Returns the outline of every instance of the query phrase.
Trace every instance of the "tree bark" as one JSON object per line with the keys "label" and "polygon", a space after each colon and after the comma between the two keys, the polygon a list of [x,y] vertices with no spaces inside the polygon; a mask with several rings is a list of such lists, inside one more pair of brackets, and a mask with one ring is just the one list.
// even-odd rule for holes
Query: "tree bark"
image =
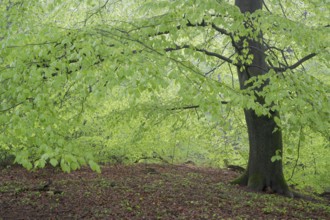
{"label": "tree bark", "polygon": [[[283,175],[282,160],[271,161],[271,159],[277,152],[281,154],[283,147],[282,134],[280,130],[275,131],[276,125],[273,117],[279,117],[279,112],[271,112],[271,116],[260,116],[256,115],[255,111],[250,109],[245,109],[244,111],[247,125],[249,140],[249,157],[247,169],[243,175],[232,182],[242,185],[244,185],[253,190],[260,191],[270,191],[276,193],[292,196],[289,190]],[[245,84],[245,83],[250,77],[265,74],[268,68],[265,59],[265,49],[261,42],[254,39],[242,38],[238,45],[242,46],[243,39],[247,40],[249,47],[249,53],[253,55],[253,62],[243,70],[238,69],[238,75],[241,89],[245,89],[250,86]],[[262,0],[235,0],[235,5],[239,7],[240,11],[244,13],[248,12],[252,13],[257,10],[262,8]],[[262,104],[264,103],[264,99],[258,96],[257,101]],[[262,39],[262,33],[259,33],[258,39]],[[259,89],[262,90],[267,84],[267,82]]]}

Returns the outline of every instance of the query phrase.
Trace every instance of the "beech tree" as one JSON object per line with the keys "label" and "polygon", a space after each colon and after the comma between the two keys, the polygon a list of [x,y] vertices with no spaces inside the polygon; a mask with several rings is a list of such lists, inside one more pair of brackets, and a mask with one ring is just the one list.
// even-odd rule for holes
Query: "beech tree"
{"label": "beech tree", "polygon": [[[295,62],[289,63],[286,52],[291,53],[288,50],[293,42],[289,41],[282,49],[277,47],[278,42],[272,43],[273,31],[280,30],[284,33],[293,32],[295,28],[301,28],[300,25],[292,24],[278,18],[271,23],[266,17],[274,17],[262,11],[264,1],[260,0],[250,1],[236,0],[235,5],[240,9],[241,14],[233,7],[222,1],[206,1],[199,3],[186,2],[182,3],[172,3],[176,5],[161,15],[159,21],[153,21],[141,24],[135,23],[136,29],[123,31],[129,39],[140,44],[146,49],[153,50],[161,56],[166,56],[160,51],[163,49],[167,54],[176,51],[184,51],[181,59],[169,57],[194,72],[196,65],[193,60],[203,59],[199,54],[217,59],[221,62],[233,65],[237,67],[240,88],[243,94],[247,94],[253,99],[253,103],[240,104],[244,109],[249,139],[250,148],[248,165],[245,173],[233,183],[238,183],[258,191],[267,190],[291,196],[283,174],[282,163],[282,155],[283,147],[281,123],[280,119],[281,101],[276,97],[278,92],[289,98],[290,94],[285,95],[277,90],[272,93],[268,92],[271,87],[280,87],[286,75],[300,67],[308,60],[327,51],[327,46],[322,42],[315,48],[302,53]],[[219,53],[219,41],[216,35],[221,35],[227,37],[235,53],[226,57],[225,52]],[[177,15],[181,11],[182,18],[174,25],[169,27],[166,23],[176,19],[171,16]],[[316,33],[314,27],[305,32],[301,33],[300,37],[307,37]],[[140,36],[147,38],[145,41],[142,37],[132,38],[132,32],[138,32]],[[192,63],[190,66],[180,60],[188,60]],[[154,28],[154,32],[145,31],[145,28]],[[200,107],[197,105],[190,105],[181,108]],[[322,26],[319,33],[325,31],[326,26]],[[206,76],[211,73],[203,73],[196,71],[201,75]],[[245,96],[241,102],[245,102],[250,99]],[[316,43],[307,40],[307,45]],[[277,19],[282,22],[286,25],[277,23]],[[221,105],[228,102],[220,100]],[[189,58],[184,54],[190,52]],[[207,62],[208,58],[204,58],[203,62]],[[146,40],[155,41],[151,44]],[[166,6],[171,4],[162,2]],[[183,40],[186,36],[190,40]],[[220,67],[213,67],[213,71]],[[264,36],[263,32],[267,33],[267,37]],[[169,41],[169,45],[163,43]],[[303,46],[296,42],[299,47]],[[232,97],[228,100],[236,99]],[[211,89],[215,91],[220,89]]]}
{"label": "beech tree", "polygon": [[[329,10],[326,1],[268,1],[256,0],[250,1],[238,0],[234,2],[221,0],[191,1],[104,1],[85,3],[80,1],[40,3],[36,0],[28,3],[6,1],[1,7],[1,45],[1,107],[0,111],[1,137],[0,144],[3,149],[14,149],[17,162],[28,168],[44,167],[47,162],[66,171],[74,170],[87,163],[96,171],[100,170],[94,159],[93,150],[89,145],[95,144],[99,139],[86,137],[86,126],[90,125],[89,129],[96,129],[91,122],[107,112],[109,103],[105,104],[109,96],[118,93],[120,98],[128,97],[126,105],[130,107],[131,115],[138,110],[143,98],[153,101],[152,109],[163,115],[179,110],[198,110],[208,119],[214,121],[226,121],[220,110],[231,107],[244,109],[250,148],[246,172],[236,182],[257,191],[268,190],[291,196],[283,175],[282,160],[283,147],[282,132],[300,131],[304,128],[321,135],[325,140],[329,140],[329,117],[328,62],[329,58],[328,19],[323,11]],[[163,98],[164,91],[175,91],[174,95]]]}
{"label": "beech tree", "polygon": [[[248,165],[245,173],[238,179],[233,182],[246,185],[250,188],[258,191],[267,189],[278,193],[292,196],[285,181],[282,166],[282,160],[273,159],[275,154],[282,157],[283,147],[282,132],[276,123],[275,118],[280,119],[279,110],[270,108],[268,115],[261,115],[256,113],[254,109],[244,109],[249,137],[250,148]],[[316,52],[312,51],[304,57],[291,65],[286,64],[282,67],[274,67],[270,61],[268,65],[266,59],[268,51],[273,52],[271,47],[264,42],[262,31],[255,27],[253,23],[249,19],[243,23],[246,28],[251,29],[254,34],[252,37],[250,35],[241,37],[236,46],[234,45],[238,53],[242,55],[245,41],[249,52],[247,53],[253,57],[251,64],[243,64],[238,69],[238,74],[241,90],[253,85],[247,82],[250,78],[265,74],[270,71],[274,71],[277,75],[288,70],[292,71],[304,62],[316,56]],[[246,1],[242,0],[236,0],[234,5],[238,6],[242,13],[249,13],[253,14],[256,10],[261,10],[264,3],[263,0]],[[265,96],[260,96],[258,93],[266,88],[270,79],[266,79],[258,88],[254,88],[256,95],[256,102],[262,105],[266,105]],[[276,105],[275,101],[273,104]]]}
{"label": "beech tree", "polygon": [[[289,190],[284,178],[282,166],[282,160],[272,160],[274,155],[280,155],[283,150],[283,144],[281,130],[276,127],[275,117],[279,118],[279,112],[275,108],[274,110],[270,109],[269,114],[265,115],[259,115],[252,109],[244,109],[248,132],[250,148],[248,165],[246,171],[236,182],[243,185],[246,185],[250,188],[256,190],[263,190],[267,188],[273,191],[284,194],[289,194]],[[252,38],[249,36],[244,36],[237,44],[236,49],[239,54],[241,54],[244,47],[244,40],[246,44],[245,48],[248,48],[248,53],[252,55],[252,63],[247,65],[243,64],[244,68],[238,66],[238,75],[241,89],[245,89],[251,85],[247,81],[252,77],[265,74],[271,69],[266,62],[266,53],[267,47],[263,42],[263,36],[261,30],[258,34],[258,30],[253,30],[257,32]],[[242,13],[253,13],[257,10],[262,10],[263,0],[246,1],[242,0],[236,0],[235,3],[239,8]],[[265,97],[259,96],[257,92],[261,91],[267,86],[268,82],[267,79],[259,88],[255,88],[256,94],[256,101],[263,106],[265,103]],[[244,25],[247,28],[255,28],[246,21]]]}

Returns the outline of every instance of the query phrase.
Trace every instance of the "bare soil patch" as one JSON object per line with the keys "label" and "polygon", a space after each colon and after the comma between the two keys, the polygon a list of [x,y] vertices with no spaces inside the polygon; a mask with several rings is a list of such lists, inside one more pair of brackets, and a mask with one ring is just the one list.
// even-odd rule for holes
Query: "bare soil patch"
{"label": "bare soil patch", "polygon": [[290,199],[276,195],[249,192],[238,186],[229,185],[229,181],[239,174],[226,169],[199,168],[194,166],[184,165],[138,164],[129,165],[103,166],[101,175],[86,168],[67,174],[50,167],[38,171],[30,172],[17,166],[0,170],[0,219],[230,219],[330,219],[330,209],[327,202],[322,200],[315,202],[303,200]]}

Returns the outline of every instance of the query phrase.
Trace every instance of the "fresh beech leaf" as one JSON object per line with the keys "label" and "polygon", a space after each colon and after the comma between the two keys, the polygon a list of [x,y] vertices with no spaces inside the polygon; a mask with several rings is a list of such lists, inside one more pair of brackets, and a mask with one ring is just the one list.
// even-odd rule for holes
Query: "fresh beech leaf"
{"label": "fresh beech leaf", "polygon": [[101,170],[99,165],[92,160],[91,159],[88,163],[91,169],[96,172],[99,173],[101,173]]}
{"label": "fresh beech leaf", "polygon": [[276,150],[276,154],[275,155],[271,157],[271,162],[279,161],[282,160],[281,151],[282,150]]}
{"label": "fresh beech leaf", "polygon": [[71,171],[70,167],[67,163],[67,162],[62,159],[61,160],[60,166],[63,171],[69,173]]}
{"label": "fresh beech leaf", "polygon": [[50,159],[49,163],[54,167],[56,167],[58,164],[58,160],[54,158]]}

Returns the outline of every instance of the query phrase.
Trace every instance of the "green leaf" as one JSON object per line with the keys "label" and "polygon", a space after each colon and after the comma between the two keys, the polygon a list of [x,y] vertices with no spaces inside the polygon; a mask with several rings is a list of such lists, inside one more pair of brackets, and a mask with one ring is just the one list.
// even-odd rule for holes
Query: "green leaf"
{"label": "green leaf", "polygon": [[31,170],[33,166],[31,162],[29,160],[25,159],[24,158],[21,162],[20,160],[20,164],[22,164],[22,166],[28,170]]}
{"label": "green leaf", "polygon": [[58,160],[54,158],[51,158],[53,159],[49,159],[51,160],[49,161],[52,166],[55,167],[58,165]]}
{"label": "green leaf", "polygon": [[60,162],[61,169],[65,172],[69,173],[70,171],[70,167],[64,159],[61,159],[61,164]]}
{"label": "green leaf", "polygon": [[91,159],[88,163],[92,170],[98,173],[101,173],[101,170],[99,165],[92,160]]}
{"label": "green leaf", "polygon": [[41,158],[42,159],[37,160],[34,164],[34,167],[37,168],[44,168],[46,163],[46,161],[45,160]]}
{"label": "green leaf", "polygon": [[271,158],[271,162],[273,162],[278,161],[282,159],[281,152],[281,150],[276,150],[276,155],[272,156]]}

